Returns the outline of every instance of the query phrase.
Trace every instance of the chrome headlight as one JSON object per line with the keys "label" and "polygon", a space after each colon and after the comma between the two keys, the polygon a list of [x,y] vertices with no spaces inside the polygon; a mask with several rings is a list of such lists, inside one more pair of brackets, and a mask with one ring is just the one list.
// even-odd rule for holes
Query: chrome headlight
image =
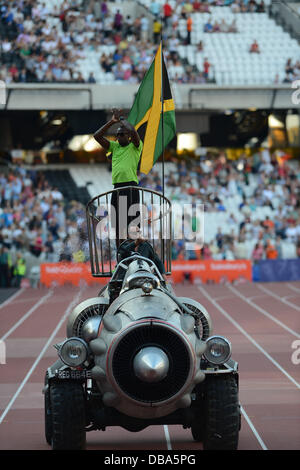
{"label": "chrome headlight", "polygon": [[88,356],[88,347],[85,341],[76,337],[72,337],[65,340],[61,345],[58,351],[58,354],[61,360],[68,366],[75,367],[79,366],[85,362]]}
{"label": "chrome headlight", "polygon": [[210,363],[217,364],[223,364],[230,358],[231,354],[231,343],[225,338],[221,336],[210,336],[206,341],[207,347],[204,356]]}

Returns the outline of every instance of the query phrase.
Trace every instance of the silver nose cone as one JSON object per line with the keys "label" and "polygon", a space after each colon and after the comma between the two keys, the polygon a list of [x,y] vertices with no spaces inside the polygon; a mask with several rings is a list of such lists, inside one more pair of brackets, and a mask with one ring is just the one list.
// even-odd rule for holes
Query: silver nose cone
{"label": "silver nose cone", "polygon": [[137,377],[141,380],[148,383],[158,382],[164,379],[168,373],[169,367],[169,361],[167,356],[164,351],[157,347],[144,347],[135,357],[133,363],[134,372]]}

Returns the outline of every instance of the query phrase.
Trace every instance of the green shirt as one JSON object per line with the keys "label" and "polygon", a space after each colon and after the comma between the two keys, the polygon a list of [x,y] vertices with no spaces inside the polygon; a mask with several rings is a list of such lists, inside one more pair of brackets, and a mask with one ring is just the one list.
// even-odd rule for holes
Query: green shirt
{"label": "green shirt", "polygon": [[110,145],[108,151],[112,153],[112,184],[123,183],[134,181],[137,183],[139,182],[137,176],[137,169],[141,153],[142,153],[143,144],[141,140],[138,148],[131,142],[126,146],[122,147],[117,141],[110,141]]}

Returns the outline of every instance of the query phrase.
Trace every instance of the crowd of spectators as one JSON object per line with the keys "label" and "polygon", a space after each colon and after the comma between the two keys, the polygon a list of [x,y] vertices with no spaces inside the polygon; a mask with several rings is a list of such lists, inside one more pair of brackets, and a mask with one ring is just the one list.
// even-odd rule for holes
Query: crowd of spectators
{"label": "crowd of spectators", "polygon": [[296,80],[299,80],[300,76],[300,62],[299,60],[294,63],[292,63],[292,59],[289,58],[286,63],[285,68],[285,77],[283,81],[285,83],[291,83]]}
{"label": "crowd of spectators", "polygon": [[[166,180],[166,193],[170,200],[181,204],[188,203],[194,203],[199,200],[204,203],[204,228],[205,226],[205,214],[216,213],[215,219],[219,225],[218,214],[223,214],[222,221],[217,229],[215,237],[209,242],[204,240],[204,244],[202,248],[195,246],[193,251],[186,250],[184,240],[178,240],[173,245],[173,259],[181,258],[190,259],[245,259],[250,258],[255,262],[264,259],[280,259],[283,255],[283,244],[288,244],[292,251],[292,257],[300,257],[300,166],[298,161],[291,161],[274,154],[270,155],[269,150],[265,149],[249,157],[243,156],[235,161],[228,160],[223,152],[216,159],[208,154],[195,161],[191,159],[177,161],[177,171],[171,171]],[[141,181],[141,185],[161,192],[161,179],[157,171],[153,171]],[[234,211],[228,202],[238,196],[239,201]],[[267,207],[270,215],[258,216],[259,211]],[[252,248],[249,253],[249,243]]]}
{"label": "crowd of spectators", "polygon": [[[57,4],[43,1],[25,0],[0,0],[0,28],[1,46],[0,79],[7,83],[52,82],[96,83],[94,72],[85,77],[77,62],[86,56],[87,51],[99,52],[100,64],[104,73],[112,73],[115,79],[136,83],[140,81],[148,66],[161,35],[162,27],[164,22],[163,36],[167,46],[165,49],[167,66],[175,70],[170,78],[176,82],[190,83],[197,82],[202,83],[208,81],[209,77],[203,67],[203,73],[193,71],[193,67],[183,63],[174,48],[175,44],[191,44],[191,36],[193,29],[193,13],[209,12],[212,5],[231,5],[232,11],[264,11],[263,0],[259,4],[254,0],[217,0],[213,2],[185,1],[178,0],[170,5],[167,1],[162,4],[153,0],[149,7],[154,20],[149,20],[149,16],[144,14],[134,17],[122,14],[122,3],[115,4],[112,10],[106,0],[66,0]],[[204,32],[237,32],[235,21],[228,25],[225,21],[218,22],[210,19],[205,26]],[[102,46],[115,46],[116,50],[112,53],[102,52]],[[182,35],[182,21],[185,25]]]}
{"label": "crowd of spectators", "polygon": [[[298,161],[288,159],[286,155],[271,154],[265,149],[247,157],[243,154],[238,160],[230,161],[223,151],[218,154],[202,153],[196,158],[187,157],[178,159],[166,176],[165,185],[167,197],[174,203],[184,204],[189,203],[195,204],[200,202],[204,204],[204,224],[209,220],[205,216],[213,215],[217,230],[211,240],[204,239],[202,246],[188,244],[185,239],[173,241],[172,253],[173,259],[206,259],[227,260],[251,258],[254,263],[262,259],[279,259],[283,257],[284,245],[288,244],[292,249],[292,256],[300,258],[300,166]],[[74,261],[89,261],[89,251],[86,228],[85,207],[77,201],[66,201],[58,188],[50,186],[42,171],[35,170],[34,166],[26,169],[15,159],[16,164],[0,174],[0,287],[19,286],[25,276],[33,285],[39,280],[39,265],[43,262]],[[155,166],[148,175],[141,177],[140,186],[162,192],[161,177]],[[268,215],[260,216],[260,210],[268,208]],[[237,204],[235,209],[229,202],[233,200]],[[249,253],[249,242],[253,248]]]}
{"label": "crowd of spectators", "polygon": [[[133,18],[128,15],[124,17],[119,9],[115,12],[110,11],[106,0],[101,2],[93,0],[86,2],[82,0],[72,1],[64,1],[59,7],[45,2],[36,2],[32,0],[17,0],[13,2],[6,0],[0,0],[0,34],[2,39],[1,56],[0,79],[7,83],[16,82],[73,82],[80,83],[84,82],[95,83],[95,76],[91,73],[88,78],[83,76],[77,61],[85,57],[87,51],[99,52],[100,65],[106,73],[112,72],[116,80],[128,80],[135,82],[141,79],[153,57],[153,53],[160,37],[162,25],[157,17],[151,26],[148,16],[142,15]],[[116,46],[114,54],[100,54],[100,46]]]}
{"label": "crowd of spectators", "polygon": [[82,261],[88,258],[88,246],[85,228],[85,207],[77,201],[66,202],[58,189],[49,185],[42,172],[37,172],[34,168],[25,170],[21,164],[17,164],[14,168],[0,174],[0,287],[19,286],[24,275],[34,284],[39,278],[39,265],[43,262],[57,262],[62,260],[75,261]]}

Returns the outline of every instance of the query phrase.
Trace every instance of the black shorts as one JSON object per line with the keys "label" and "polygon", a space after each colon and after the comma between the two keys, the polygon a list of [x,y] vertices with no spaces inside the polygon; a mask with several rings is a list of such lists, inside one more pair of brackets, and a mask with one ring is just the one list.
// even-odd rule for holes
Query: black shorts
{"label": "black shorts", "polygon": [[[139,204],[140,200],[139,195],[139,190],[135,190],[134,188],[121,189],[127,186],[138,187],[137,183],[133,181],[123,183],[119,183],[114,185],[114,189],[120,189],[118,193],[116,192],[113,193],[111,199],[111,205],[114,207],[116,216],[116,234],[117,240],[128,238],[128,226],[135,218],[139,216],[139,212],[132,216],[129,216],[128,213],[130,207],[135,204]],[[125,234],[123,223],[120,227],[119,212],[119,199],[121,196],[126,197],[127,217],[127,229]],[[120,220],[122,221],[122,216]]]}

